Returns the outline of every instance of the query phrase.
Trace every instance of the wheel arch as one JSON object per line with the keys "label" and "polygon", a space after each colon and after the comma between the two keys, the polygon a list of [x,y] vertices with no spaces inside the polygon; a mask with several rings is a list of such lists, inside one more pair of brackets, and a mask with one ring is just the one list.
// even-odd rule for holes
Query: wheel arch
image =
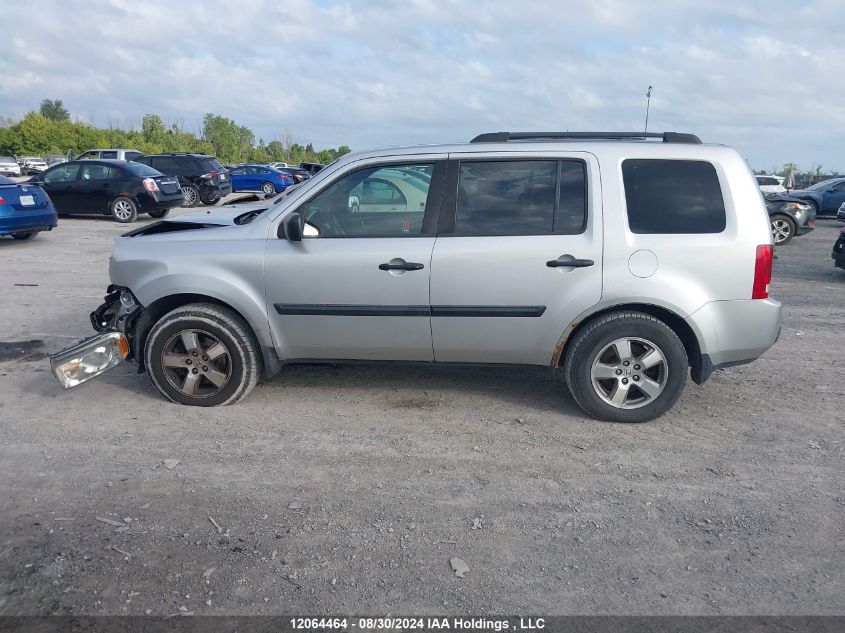
{"label": "wheel arch", "polygon": [[574,334],[598,318],[614,312],[633,311],[641,312],[657,318],[673,330],[684,345],[690,366],[693,381],[700,385],[708,377],[711,369],[707,367],[709,360],[701,352],[701,345],[695,332],[685,319],[668,308],[651,304],[637,303],[626,303],[605,307],[589,314],[579,320],[572,323],[562,335],[554,351],[551,363],[552,368],[559,366],[566,357],[569,343],[572,339]]}
{"label": "wheel arch", "polygon": [[219,298],[207,294],[184,292],[164,296],[157,299],[146,306],[135,324],[135,330],[133,340],[133,354],[139,365],[139,372],[144,371],[143,350],[150,331],[155,323],[172,310],[187,305],[195,303],[206,303],[225,308],[237,315],[246,324],[248,332],[256,346],[261,352],[259,356],[261,364],[259,371],[260,375],[264,377],[272,376],[280,370],[281,362],[273,349],[262,344],[255,326],[243,311]]}

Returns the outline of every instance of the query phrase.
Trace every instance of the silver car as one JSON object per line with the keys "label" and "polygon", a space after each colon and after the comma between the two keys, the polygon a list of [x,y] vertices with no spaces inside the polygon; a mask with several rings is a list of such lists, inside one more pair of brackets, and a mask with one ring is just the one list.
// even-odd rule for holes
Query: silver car
{"label": "silver car", "polygon": [[9,176],[22,176],[21,168],[15,158],[6,156],[7,157],[0,156],[0,175]]}
{"label": "silver car", "polygon": [[648,421],[672,408],[690,377],[700,385],[718,368],[751,362],[772,346],[778,337],[781,305],[767,295],[773,254],[767,211],[746,161],[731,147],[704,144],[689,134],[555,133],[494,133],[481,135],[468,144],[401,148],[346,155],[273,204],[172,218],[129,233],[117,241],[111,261],[107,301],[90,316],[99,335],[52,358],[53,369],[64,387],[77,385],[128,358],[147,371],[156,390],[175,403],[204,406],[231,404],[245,397],[262,377],[272,376],[287,363],[347,360],[542,365],[561,369],[572,396],[587,413],[599,419],[628,422]]}

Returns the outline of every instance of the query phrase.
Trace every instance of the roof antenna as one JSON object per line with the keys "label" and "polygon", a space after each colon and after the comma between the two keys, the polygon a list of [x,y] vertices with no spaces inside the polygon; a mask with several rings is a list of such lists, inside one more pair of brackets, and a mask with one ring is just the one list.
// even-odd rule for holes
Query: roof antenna
{"label": "roof antenna", "polygon": [[647,106],[645,120],[644,133],[647,133],[649,113],[650,99],[652,93],[653,87],[652,85],[649,85],[646,95],[647,99]]}

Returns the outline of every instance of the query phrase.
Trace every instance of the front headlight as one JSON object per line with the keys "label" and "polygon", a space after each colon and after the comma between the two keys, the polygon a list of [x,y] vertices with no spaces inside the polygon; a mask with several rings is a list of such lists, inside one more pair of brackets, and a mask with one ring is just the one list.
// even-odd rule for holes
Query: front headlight
{"label": "front headlight", "polygon": [[129,344],[127,338],[120,332],[110,332],[98,336],[94,337],[56,355],[51,358],[51,368],[62,386],[66,389],[80,384],[103,373],[109,369],[117,365],[129,355]]}
{"label": "front headlight", "polygon": [[812,206],[808,204],[799,202],[789,202],[783,206],[783,210],[790,210],[794,212],[798,215],[805,213],[811,210]]}

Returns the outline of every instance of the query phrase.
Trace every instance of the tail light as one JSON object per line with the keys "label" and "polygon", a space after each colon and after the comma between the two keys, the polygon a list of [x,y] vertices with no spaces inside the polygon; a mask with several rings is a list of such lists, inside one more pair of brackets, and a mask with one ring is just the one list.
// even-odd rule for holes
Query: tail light
{"label": "tail light", "polygon": [[1,195],[0,197],[0,205],[8,204],[7,203],[7,202]]}
{"label": "tail light", "polygon": [[209,173],[210,178],[214,178],[218,176],[218,172],[215,170],[211,170]]}
{"label": "tail light", "polygon": [[158,192],[159,189],[157,184],[153,178],[147,178],[143,180],[143,185],[145,189],[149,192]]}
{"label": "tail light", "polygon": [[757,245],[756,253],[754,277],[752,295],[751,299],[766,299],[769,295],[769,286],[771,279],[773,256],[773,247],[771,244]]}

